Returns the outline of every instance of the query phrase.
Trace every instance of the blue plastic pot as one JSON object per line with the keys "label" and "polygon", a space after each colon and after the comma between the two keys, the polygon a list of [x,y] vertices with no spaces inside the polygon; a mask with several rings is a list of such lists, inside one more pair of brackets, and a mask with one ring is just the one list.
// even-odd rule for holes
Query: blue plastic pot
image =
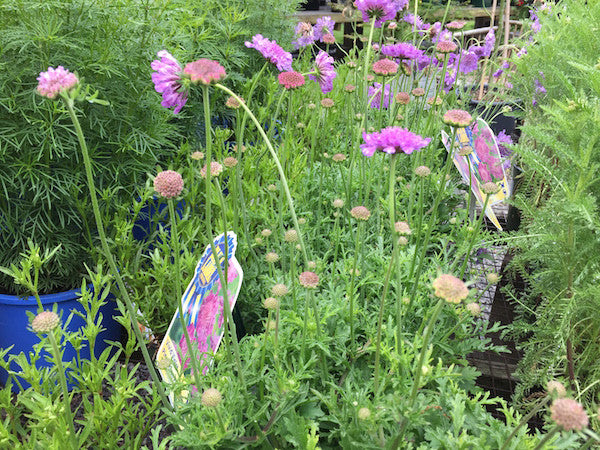
{"label": "blue plastic pot", "polygon": [[[9,295],[0,295],[0,348],[7,348],[13,346],[10,353],[15,355],[23,352],[27,355],[33,350],[33,346],[41,341],[38,335],[30,330],[27,310],[37,315],[38,305],[34,296],[25,298]],[[103,315],[102,327],[106,329],[97,336],[95,344],[95,353],[98,357],[109,345],[108,341],[119,341],[121,336],[121,326],[113,317],[118,314],[118,308],[113,296],[109,295],[106,300],[106,304],[101,307],[99,312]],[[85,313],[84,309],[79,300],[80,288],[64,292],[39,296],[45,310],[52,310],[55,302],[63,324],[73,309]],[[78,331],[86,324],[81,317],[74,315],[67,328],[68,331]],[[76,350],[68,343],[64,348],[63,362],[76,360]],[[52,366],[43,353],[41,358],[35,364],[39,368]],[[86,343],[80,351],[81,359],[90,359],[90,348]],[[0,382],[4,385],[9,377],[8,372],[0,368]],[[19,378],[19,382],[26,388],[31,385]],[[13,363],[10,368],[18,372],[19,366]],[[18,392],[19,388],[16,382],[13,386],[13,391]]]}

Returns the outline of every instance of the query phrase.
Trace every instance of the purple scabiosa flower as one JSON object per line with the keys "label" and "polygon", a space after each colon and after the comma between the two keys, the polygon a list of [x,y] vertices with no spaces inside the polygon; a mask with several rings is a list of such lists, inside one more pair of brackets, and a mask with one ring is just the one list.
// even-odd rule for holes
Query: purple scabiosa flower
{"label": "purple scabiosa flower", "polygon": [[325,94],[333,90],[333,81],[337,76],[333,65],[334,59],[325,52],[321,50],[315,60],[315,67],[314,69],[315,75],[309,75],[310,79],[319,83],[322,91]]}
{"label": "purple scabiosa flower", "polygon": [[531,11],[530,9],[530,19],[532,20],[531,27],[532,31],[536,34],[541,30],[541,24],[538,16],[537,15],[537,11],[532,9]]}
{"label": "purple scabiosa flower", "polygon": [[382,24],[386,21],[394,19],[398,10],[396,3],[391,0],[356,0],[354,3],[355,7],[362,13],[363,22],[369,22],[373,19],[375,19],[374,26],[377,28],[381,28]]}
{"label": "purple scabiosa flower", "polygon": [[181,76],[182,68],[174,57],[170,53],[165,50],[160,50],[157,55],[161,60],[154,60],[151,64],[151,68],[155,71],[152,75],[152,80],[155,86],[155,90],[163,95],[161,105],[168,109],[174,107],[173,113],[178,114],[187,101],[187,92],[183,87],[181,83]]}
{"label": "purple scabiosa flower", "polygon": [[276,66],[279,71],[292,71],[292,54],[284,51],[275,41],[264,38],[260,33],[252,37],[252,42],[246,41],[245,46],[249,48],[253,48],[260,52],[264,57]]}
{"label": "purple scabiosa flower", "polygon": [[190,79],[194,83],[201,83],[207,85],[220,80],[226,76],[225,69],[216,61],[204,58],[187,64],[183,71]]}
{"label": "purple scabiosa flower", "polygon": [[314,27],[314,36],[315,40],[318,40],[327,43],[323,40],[324,36],[333,34],[335,23],[330,16],[325,16],[317,19],[316,23]]}
{"label": "purple scabiosa flower", "polygon": [[430,143],[431,139],[422,137],[404,128],[392,126],[384,128],[379,132],[375,132],[368,134],[363,131],[363,136],[364,144],[360,145],[363,155],[370,157],[378,150],[390,154],[403,153],[410,154],[414,151],[422,149]]}
{"label": "purple scabiosa flower", "polygon": [[472,72],[478,69],[478,64],[479,58],[476,53],[469,51],[465,51],[463,50],[460,58],[460,62],[458,70],[462,73],[467,74]]}
{"label": "purple scabiosa flower", "polygon": [[307,22],[299,22],[295,28],[295,40],[291,41],[295,49],[303,48],[314,43],[316,39],[313,26]]}
{"label": "purple scabiosa flower", "polygon": [[389,84],[386,84],[384,93],[383,94],[383,104],[381,99],[383,85],[379,83],[374,83],[374,85],[369,87],[368,92],[369,104],[370,108],[379,109],[382,107],[386,110],[389,106],[390,100],[390,92],[391,88]]}
{"label": "purple scabiosa flower", "polygon": [[389,45],[383,45],[381,49],[381,53],[389,57],[404,59],[417,59],[425,53],[411,44],[406,42],[402,42],[397,44]]}
{"label": "purple scabiosa flower", "polygon": [[503,165],[505,169],[510,167],[510,163],[509,159],[513,152],[506,146],[514,144],[513,143],[511,136],[505,133],[503,129],[498,134],[496,138],[500,154],[505,161]]}
{"label": "purple scabiosa flower", "polygon": [[424,28],[424,23],[422,19],[418,16],[413,15],[415,14],[410,13],[406,13],[403,17],[402,20],[407,23],[416,27],[417,30],[420,30]]}
{"label": "purple scabiosa flower", "polygon": [[48,98],[53,99],[62,91],[68,91],[77,85],[78,79],[75,74],[66,69],[62,66],[59,66],[55,69],[49,66],[46,72],[41,72],[37,79],[39,83],[38,82],[37,90],[39,94]]}

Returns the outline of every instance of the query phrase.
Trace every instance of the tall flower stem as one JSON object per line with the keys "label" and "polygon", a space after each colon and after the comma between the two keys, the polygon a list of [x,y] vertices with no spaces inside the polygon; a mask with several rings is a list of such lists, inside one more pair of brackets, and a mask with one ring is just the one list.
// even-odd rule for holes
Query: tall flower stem
{"label": "tall flower stem", "polygon": [[[224,308],[224,312],[228,329],[230,335],[239,378],[242,385],[245,385],[236,330],[232,315],[227,292],[227,274],[224,275],[213,238],[212,227],[211,174],[212,144],[210,114],[210,104],[209,89],[207,85],[202,85],[206,135],[206,160],[207,164],[206,177],[206,232],[209,237],[209,243],[222,288],[223,292]],[[224,235],[225,247],[225,270],[227,270],[228,258],[228,240],[226,231]],[[245,106],[242,100],[236,96],[236,100],[243,106]]]}
{"label": "tall flower stem", "polygon": [[[411,410],[416,399],[421,380],[423,363],[428,350],[430,335],[445,302],[445,299],[439,299],[423,332],[421,349],[416,367],[415,367],[413,384],[407,405],[407,412]],[[392,444],[391,449],[397,449],[403,437],[407,424],[407,419],[403,417],[399,433]]]}
{"label": "tall flower stem", "polygon": [[285,174],[278,157],[268,137],[253,113],[237,95],[228,88],[218,83],[215,86],[237,99],[241,106],[248,114],[264,140],[276,166],[282,183],[295,228],[297,232],[305,263],[308,263],[309,260],[307,252],[299,225],[293,202]]}
{"label": "tall flower stem", "polygon": [[547,433],[546,434],[542,440],[538,443],[534,449],[535,450],[542,450],[546,448],[547,448],[546,445],[554,436],[560,430],[559,426],[555,426],[554,428]]}
{"label": "tall flower stem", "polygon": [[78,448],[75,430],[74,426],[69,394],[66,379],[64,368],[62,362],[62,357],[54,332],[56,330],[52,330],[48,333],[48,337],[51,344],[53,356],[59,377],[61,386],[63,401],[64,402],[66,421],[69,423],[70,439],[74,450]]}
{"label": "tall flower stem", "polygon": [[354,290],[356,274],[358,257],[360,245],[360,238],[363,225],[361,220],[359,221],[356,234],[355,247],[355,252],[353,262],[350,285],[348,293],[349,301],[349,310],[350,332],[350,339],[351,345],[354,345]]}
{"label": "tall flower stem", "polygon": [[198,369],[198,361],[196,357],[196,349],[193,347],[185,321],[184,312],[182,301],[182,293],[180,252],[177,219],[172,199],[168,199],[168,206],[170,218],[171,232],[171,245],[174,255],[174,260],[175,284],[176,288],[175,292],[179,313],[180,322],[187,346],[186,358],[190,358],[194,381],[198,390],[201,388],[201,382],[199,377],[200,373]]}
{"label": "tall flower stem", "polygon": [[126,305],[130,321],[139,346],[153,382],[154,387],[157,391],[165,408],[172,409],[171,405],[165,392],[162,384],[149,353],[140,329],[137,324],[137,311],[134,307],[124,283],[116,265],[114,258],[109,248],[98,203],[94,181],[91,161],[81,126],[74,109],[74,99],[64,96],[68,112],[74,126],[83,157],[87,180],[88,187],[97,229],[104,255],[107,260],[112,274],[116,282],[120,294]]}

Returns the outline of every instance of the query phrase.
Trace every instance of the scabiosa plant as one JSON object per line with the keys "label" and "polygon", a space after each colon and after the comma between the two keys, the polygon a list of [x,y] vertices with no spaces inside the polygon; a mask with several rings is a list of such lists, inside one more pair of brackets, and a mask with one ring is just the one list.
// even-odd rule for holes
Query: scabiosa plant
{"label": "scabiosa plant", "polygon": [[449,303],[459,303],[463,300],[468,297],[469,291],[464,282],[458,278],[450,274],[442,274],[435,279],[432,284],[435,296],[443,299]]}
{"label": "scabiosa plant", "polygon": [[333,80],[338,76],[333,65],[334,59],[325,52],[321,50],[315,59],[315,66],[312,74],[308,75],[310,79],[317,82],[320,86],[323,93],[325,94],[333,90]]}
{"label": "scabiosa plant", "polygon": [[401,43],[383,45],[380,52],[386,56],[396,58],[408,60],[415,60],[423,56],[424,52],[416,47],[410,43],[404,42],[399,42]]}
{"label": "scabiosa plant", "polygon": [[326,35],[332,35],[335,25],[335,21],[329,16],[325,16],[318,18],[314,27],[314,36],[315,40],[318,40],[322,42],[327,43],[324,39]]}
{"label": "scabiosa plant", "polygon": [[201,83],[207,85],[225,78],[226,72],[224,68],[216,61],[203,58],[196,61],[188,63],[184,68],[183,73],[188,76],[192,83]]}
{"label": "scabiosa plant", "polygon": [[76,86],[78,82],[77,76],[66,69],[62,66],[58,66],[56,69],[49,67],[47,71],[40,73],[37,79],[38,83],[37,90],[39,94],[48,98],[53,99],[61,92],[68,91]]}
{"label": "scabiosa plant", "polygon": [[370,85],[368,89],[369,107],[376,109],[386,109],[389,107],[391,91],[391,86],[388,84],[384,86],[379,83],[374,83],[371,87]]}
{"label": "scabiosa plant", "polygon": [[455,128],[465,128],[470,125],[473,120],[472,116],[468,112],[464,110],[456,109],[448,110],[443,116],[443,122],[448,125]]}
{"label": "scabiosa plant", "polygon": [[182,68],[175,58],[171,54],[165,50],[161,50],[156,54],[162,59],[151,62],[151,68],[155,71],[152,75],[152,80],[155,86],[155,90],[162,95],[162,99],[161,105],[168,109],[173,108],[173,114],[179,113],[187,101],[188,96],[187,92],[182,85],[182,81],[181,76]]}
{"label": "scabiosa plant", "polygon": [[287,71],[281,72],[278,76],[278,80],[280,85],[287,89],[294,89],[302,86],[305,84],[305,80],[304,76],[300,73],[295,71]]}
{"label": "scabiosa plant", "polygon": [[246,41],[245,46],[249,48],[253,48],[260,52],[264,58],[265,58],[275,65],[279,71],[292,71],[292,57],[291,53],[284,51],[276,42],[263,37],[260,33],[252,37],[252,42]]}
{"label": "scabiosa plant", "polygon": [[360,145],[363,155],[370,157],[378,150],[390,154],[403,153],[410,154],[427,146],[430,142],[432,138],[424,138],[404,128],[392,126],[383,129],[379,132],[367,133],[363,132],[363,136],[364,144]]}
{"label": "scabiosa plant", "polygon": [[314,27],[310,23],[306,22],[299,22],[295,28],[295,38],[292,42],[292,45],[294,45],[294,48],[299,49],[305,47],[314,43],[316,39]]}
{"label": "scabiosa plant", "polygon": [[388,59],[382,59],[375,62],[372,67],[373,72],[378,75],[383,76],[387,76],[392,75],[397,73],[399,65],[393,61]]}

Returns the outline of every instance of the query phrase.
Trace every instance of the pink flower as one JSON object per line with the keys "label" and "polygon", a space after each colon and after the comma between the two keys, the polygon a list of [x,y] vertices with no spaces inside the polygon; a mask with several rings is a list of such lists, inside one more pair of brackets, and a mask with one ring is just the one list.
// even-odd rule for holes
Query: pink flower
{"label": "pink flower", "polygon": [[155,71],[152,75],[152,80],[155,86],[155,90],[163,95],[161,105],[166,108],[170,108],[174,107],[173,113],[178,114],[187,101],[187,93],[181,84],[181,78],[180,74],[182,69],[178,62],[173,57],[170,53],[165,50],[160,50],[157,55],[162,59],[151,62],[151,68]]}
{"label": "pink flower", "polygon": [[206,85],[222,80],[226,75],[225,69],[216,61],[203,58],[187,64],[183,71],[190,79],[194,83],[200,82]]}
{"label": "pink flower", "polygon": [[363,138],[365,143],[361,145],[362,154],[370,158],[377,150],[383,151],[384,153],[393,154],[402,152],[410,155],[413,151],[421,149],[428,145],[431,140],[430,138],[424,138],[416,134],[411,132],[407,129],[392,126],[382,129],[381,131],[368,134],[363,132]]}
{"label": "pink flower", "polygon": [[288,71],[282,72],[278,75],[278,80],[280,85],[281,85],[287,89],[292,89],[300,87],[305,84],[305,80],[304,76],[300,73],[295,71]]}
{"label": "pink flower", "polygon": [[49,66],[46,72],[41,72],[37,79],[39,81],[37,88],[38,93],[48,98],[53,99],[62,91],[68,91],[77,85],[78,79],[75,75],[62,66],[59,66],[55,69]]}
{"label": "pink flower", "polygon": [[160,195],[165,198],[173,198],[178,196],[182,192],[184,183],[182,177],[178,172],[171,170],[166,170],[158,173],[154,180],[154,190]]}
{"label": "pink flower", "polygon": [[[395,17],[400,5],[391,0],[357,0],[353,3],[357,9],[361,11],[363,20],[365,22],[369,22],[373,19],[375,19],[374,26],[379,29],[385,21],[393,20]],[[406,5],[406,1],[404,1],[402,7]]]}
{"label": "pink flower", "polygon": [[391,60],[387,59],[382,59],[375,62],[372,67],[373,72],[378,75],[385,76],[396,74],[398,70],[398,64]]}
{"label": "pink flower", "polygon": [[315,75],[309,75],[310,79],[319,83],[322,91],[325,94],[333,90],[333,81],[337,76],[333,65],[334,59],[325,52],[321,50],[315,60],[315,67],[314,69]]}
{"label": "pink flower", "polygon": [[589,420],[586,411],[580,403],[570,398],[557,398],[553,403],[550,408],[552,418],[558,426],[567,431],[572,430],[580,431],[588,426]]}
{"label": "pink flower", "polygon": [[246,47],[255,49],[261,53],[265,58],[275,65],[279,71],[292,71],[292,57],[291,53],[285,51],[274,41],[264,38],[260,33],[252,37],[252,42],[246,41],[245,43]]}

